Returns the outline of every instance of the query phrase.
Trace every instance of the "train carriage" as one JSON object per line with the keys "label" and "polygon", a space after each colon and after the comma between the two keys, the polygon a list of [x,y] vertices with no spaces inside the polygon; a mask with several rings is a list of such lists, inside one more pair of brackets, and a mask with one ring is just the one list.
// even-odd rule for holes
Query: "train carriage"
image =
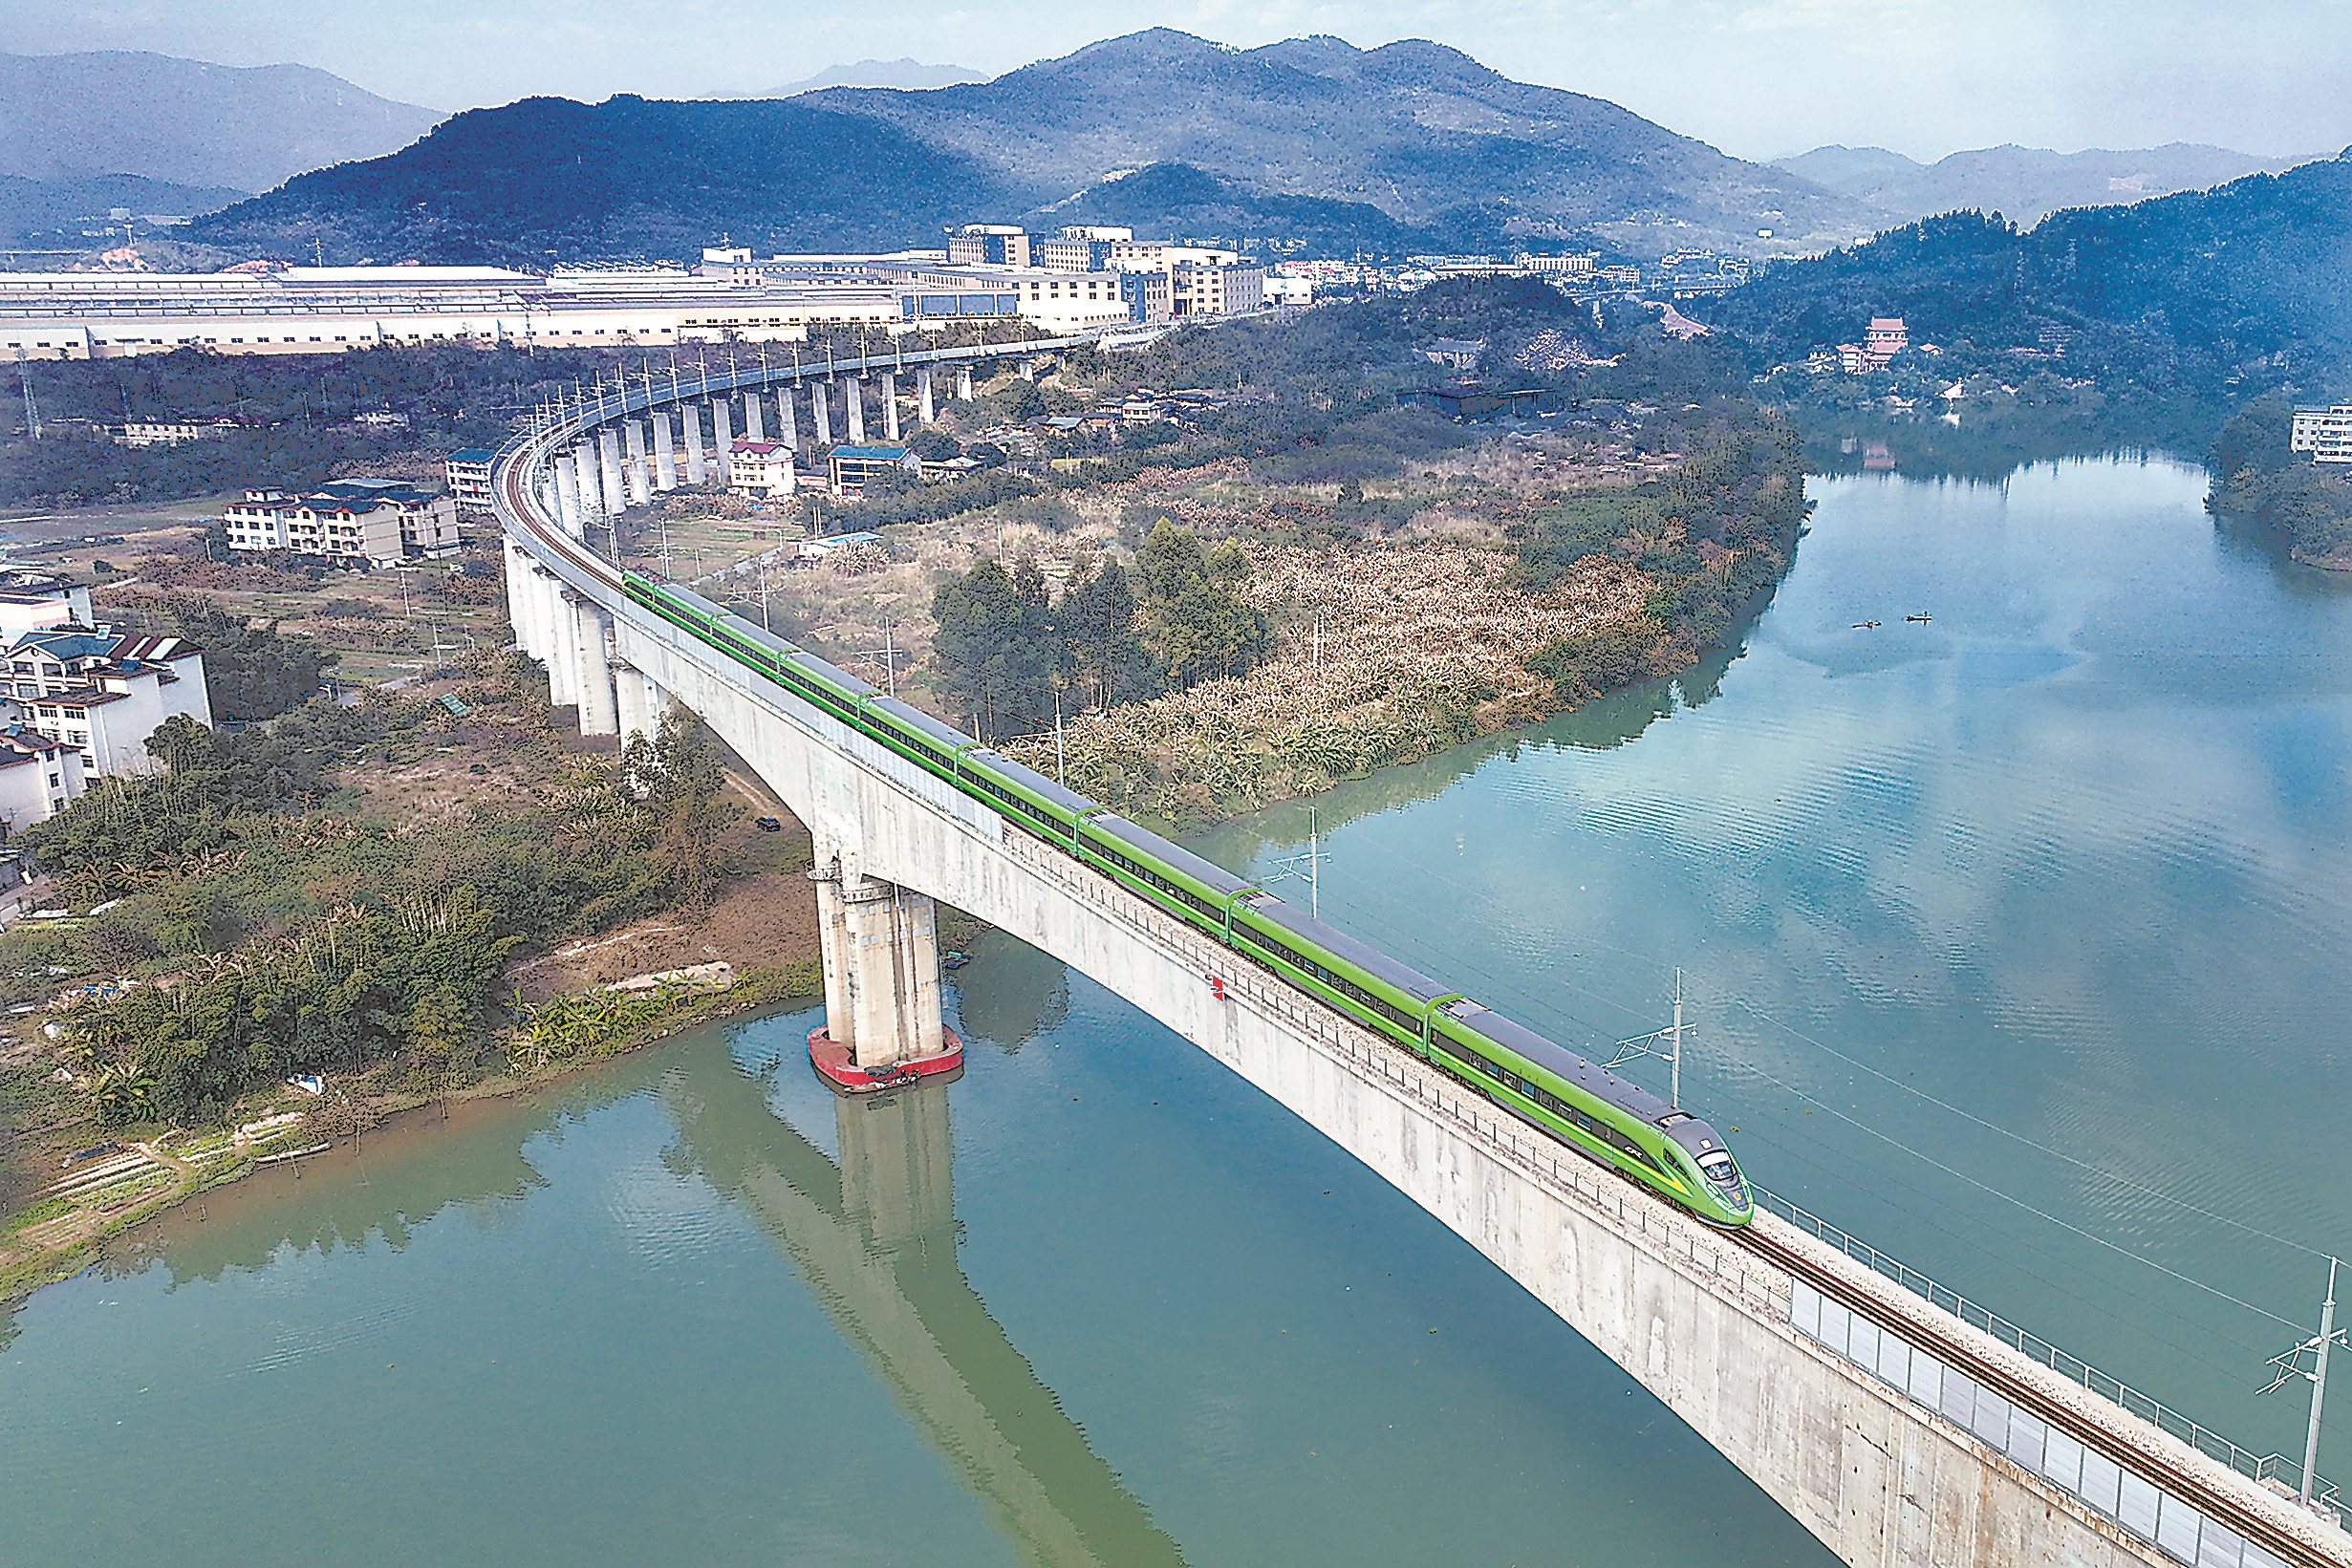
{"label": "train carriage", "polygon": [[1744,1225],[1753,1212],[1751,1192],[1716,1129],[1629,1082],[1172,843],[686,589],[629,571],[621,577],[623,592],[668,622],[987,805],[1023,829],[1058,847],[1311,996],[1317,997],[1461,1080],[1521,1121],[1722,1226]]}

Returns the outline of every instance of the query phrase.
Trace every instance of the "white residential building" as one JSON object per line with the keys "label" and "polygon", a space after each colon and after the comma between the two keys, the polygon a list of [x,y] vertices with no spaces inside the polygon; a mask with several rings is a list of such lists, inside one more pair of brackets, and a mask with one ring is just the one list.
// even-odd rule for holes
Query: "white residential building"
{"label": "white residential building", "polygon": [[221,518],[232,551],[285,550],[319,558],[348,569],[393,567],[409,558],[443,558],[460,548],[456,499],[449,494],[421,491],[402,481],[348,480],[333,482],[300,497],[271,488],[247,489],[242,502],[227,505]]}
{"label": "white residential building", "polygon": [[793,449],[776,441],[744,439],[733,441],[728,454],[728,482],[731,491],[756,500],[791,496],[798,486]]}
{"label": "white residential building", "polygon": [[54,816],[82,792],[86,782],[79,751],[13,721],[0,725],[0,824],[12,833]]}
{"label": "white residential building", "polygon": [[1170,268],[1171,309],[1175,316],[1243,314],[1265,308],[1265,274],[1263,268],[1253,265],[1207,264],[1180,260]]}
{"label": "white residential building", "polygon": [[490,476],[495,453],[486,448],[469,447],[451,451],[444,460],[444,476],[446,487],[461,512],[488,517],[493,509]]}
{"label": "white residential building", "polygon": [[5,652],[8,673],[0,703],[0,718],[31,729],[74,751],[80,773],[90,776],[135,774],[157,766],[145,750],[144,741],[167,719],[181,714],[207,726],[212,722],[202,649],[177,636],[119,635],[110,629],[71,626],[21,635]]}
{"label": "white residential building", "polygon": [[132,421],[118,427],[108,427],[107,435],[116,444],[131,447],[176,444],[225,435],[238,428],[231,420],[205,422]]}
{"label": "white residential building", "polygon": [[28,633],[72,625],[94,625],[95,615],[87,587],[38,573],[0,573],[0,645],[11,644]]}
{"label": "white residential building", "polygon": [[2352,463],[2352,404],[2339,404],[2327,407],[2300,407],[2294,409],[2289,450],[2298,453],[2310,453],[2317,463]]}

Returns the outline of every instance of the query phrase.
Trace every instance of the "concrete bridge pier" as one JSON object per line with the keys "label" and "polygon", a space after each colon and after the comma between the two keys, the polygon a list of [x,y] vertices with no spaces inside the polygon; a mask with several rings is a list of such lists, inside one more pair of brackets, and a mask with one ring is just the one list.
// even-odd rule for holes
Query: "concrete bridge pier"
{"label": "concrete bridge pier", "polygon": [[883,1066],[939,1054],[943,1045],[934,900],[892,883],[866,876],[835,853],[809,873],[817,886],[827,1017],[826,1033],[861,1068]]}
{"label": "concrete bridge pier", "polygon": [[571,452],[584,526],[592,513],[600,519],[604,512],[600,475],[594,446],[591,440],[584,437],[574,443]]}
{"label": "concrete bridge pier", "polygon": [[608,518],[615,517],[626,508],[627,503],[622,472],[619,431],[609,424],[597,431],[604,508]]}
{"label": "concrete bridge pier", "polygon": [[852,376],[843,383],[848,438],[851,444],[863,444],[865,440],[862,382],[858,377]]}
{"label": "concrete bridge pier", "polygon": [[1025,358],[1020,361],[1018,373],[1023,380],[1033,383],[1037,378],[1039,362],[1034,358]]}
{"label": "concrete bridge pier", "polygon": [[766,440],[765,393],[755,391],[744,395],[744,404],[746,439],[756,440]]}
{"label": "concrete bridge pier", "polygon": [[682,417],[685,451],[685,483],[698,487],[706,483],[707,475],[701,405],[693,401],[680,405]]}
{"label": "concrete bridge pier", "polygon": [[917,370],[917,391],[919,422],[926,425],[934,422],[936,416],[932,369],[929,365],[922,365]]}
{"label": "concrete bridge pier", "polygon": [[627,451],[625,469],[627,494],[630,505],[642,505],[651,501],[652,493],[648,465],[645,424],[642,420],[633,418],[623,421]]}
{"label": "concrete bridge pier", "polygon": [[505,540],[503,566],[509,617],[516,646],[530,656],[543,658],[547,640],[540,620],[534,579],[535,567],[527,551],[510,536]]}
{"label": "concrete bridge pier", "polygon": [[734,440],[732,425],[732,397],[721,397],[710,400],[716,456],[723,469],[728,461]]}
{"label": "concrete bridge pier", "polygon": [[779,419],[778,440],[788,450],[797,452],[798,443],[797,399],[795,387],[788,385],[779,389],[778,397]]}
{"label": "concrete bridge pier", "polygon": [[886,441],[895,444],[900,440],[900,427],[897,404],[896,375],[886,371],[880,377],[880,392],[884,420],[884,438]]}
{"label": "concrete bridge pier", "polygon": [[809,384],[814,440],[818,446],[829,446],[833,444],[831,427],[828,383],[820,381]]}
{"label": "concrete bridge pier", "polygon": [[611,667],[612,620],[610,614],[593,600],[568,591],[562,595],[572,635],[571,671],[582,737],[619,735],[617,701]]}
{"label": "concrete bridge pier", "polygon": [[968,365],[958,367],[954,397],[957,400],[971,401],[973,397],[971,370]]}
{"label": "concrete bridge pier", "polygon": [[660,715],[663,705],[658,687],[641,672],[625,662],[614,662],[611,669],[616,702],[617,733],[624,746],[637,734],[651,740],[658,736]]}
{"label": "concrete bridge pier", "polygon": [[576,461],[571,453],[558,453],[551,465],[557,495],[556,515],[566,532],[575,539],[583,536],[583,526]]}
{"label": "concrete bridge pier", "polygon": [[562,585],[535,560],[518,548],[520,572],[510,579],[510,587],[520,581],[522,599],[533,632],[529,651],[544,664],[549,674],[550,704],[556,707],[572,706],[578,700],[571,612],[564,600]]}
{"label": "concrete bridge pier", "polygon": [[665,494],[679,487],[671,411],[665,408],[654,410],[653,424],[656,489]]}

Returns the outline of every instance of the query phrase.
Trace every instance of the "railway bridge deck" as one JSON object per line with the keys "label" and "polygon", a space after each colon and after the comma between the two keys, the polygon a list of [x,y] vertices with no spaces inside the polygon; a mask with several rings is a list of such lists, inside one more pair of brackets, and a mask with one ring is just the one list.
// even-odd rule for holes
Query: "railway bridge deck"
{"label": "railway bridge deck", "polygon": [[[887,883],[894,896],[859,908],[942,897],[1074,967],[1195,1043],[1308,1122],[1486,1255],[1717,1448],[1848,1564],[2185,1564],[2199,1568],[2352,1565],[2352,1536],[2281,1495],[2239,1454],[2187,1441],[1768,1212],[1742,1233],[1718,1232],[1542,1135],[1474,1090],[1262,971],[1224,947],[637,605],[587,537],[583,453],[628,457],[618,490],[666,488],[660,455],[683,428],[694,450],[717,400],[758,397],[811,376],[860,377],[1068,349],[1067,338],[649,385],[555,412],[501,453],[493,477],[517,639],[548,666],[556,703],[577,705],[585,733],[648,730],[670,698],[696,710],[807,823],[842,886]],[[890,948],[890,929],[827,928],[828,1015],[874,1040],[927,1004]]]}

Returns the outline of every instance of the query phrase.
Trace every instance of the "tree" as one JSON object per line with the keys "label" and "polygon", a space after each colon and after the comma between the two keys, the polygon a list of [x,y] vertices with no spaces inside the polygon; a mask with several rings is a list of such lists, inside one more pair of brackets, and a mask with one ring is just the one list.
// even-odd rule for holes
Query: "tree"
{"label": "tree", "polygon": [[1151,659],[1138,635],[1136,601],[1124,569],[1115,559],[1106,559],[1090,574],[1075,574],[1062,600],[1059,617],[1068,647],[1070,672],[1094,706],[1104,707],[1151,696],[1156,684]]}
{"label": "tree", "polygon": [[256,629],[232,618],[215,600],[196,595],[175,595],[163,605],[180,634],[202,647],[209,699],[216,715],[244,720],[272,719],[308,700],[319,686],[323,673],[339,657],[310,639],[285,637],[273,623]]}
{"label": "tree", "polygon": [[935,593],[933,612],[938,627],[933,642],[939,695],[964,716],[970,728],[983,740],[1036,731],[1048,721],[1052,711],[1051,679],[1062,665],[1063,652],[1047,584],[1033,561],[1022,561],[1010,576],[992,559],[982,558],[966,575],[942,585]]}
{"label": "tree", "polygon": [[663,717],[658,736],[650,741],[639,736],[632,741],[621,770],[643,790],[643,804],[657,827],[651,856],[676,904],[690,910],[705,909],[727,873],[727,857],[722,834],[740,813],[740,805],[724,798],[725,777],[713,742],[698,718],[676,704]]}
{"label": "tree", "polygon": [[1263,614],[1239,598],[1233,590],[1251,573],[1247,557],[1237,543],[1228,540],[1213,552],[1206,552],[1196,535],[1163,517],[1154,527],[1137,557],[1145,612],[1162,670],[1170,683],[1186,687],[1202,679],[1243,675],[1265,655],[1270,630]]}

